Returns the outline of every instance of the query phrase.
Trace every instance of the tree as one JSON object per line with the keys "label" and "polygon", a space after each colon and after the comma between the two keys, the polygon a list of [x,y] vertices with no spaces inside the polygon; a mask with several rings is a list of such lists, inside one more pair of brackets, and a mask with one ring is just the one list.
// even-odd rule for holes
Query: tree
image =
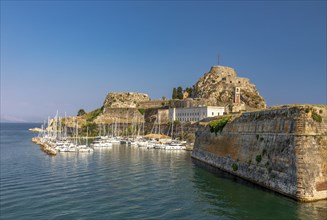
{"label": "tree", "polygon": [[176,88],[173,88],[172,97],[172,99],[177,99],[177,92]]}
{"label": "tree", "polygon": [[177,99],[183,99],[183,90],[181,86],[180,85],[177,89]]}
{"label": "tree", "polygon": [[192,96],[193,88],[191,87],[188,87],[184,90],[190,95],[188,96]]}
{"label": "tree", "polygon": [[80,109],[77,114],[77,116],[81,116],[87,113],[85,111],[84,109]]}

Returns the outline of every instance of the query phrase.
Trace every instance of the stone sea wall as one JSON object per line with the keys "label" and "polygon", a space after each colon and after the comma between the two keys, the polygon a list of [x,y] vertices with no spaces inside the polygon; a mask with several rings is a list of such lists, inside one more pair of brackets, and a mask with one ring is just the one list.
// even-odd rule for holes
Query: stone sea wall
{"label": "stone sea wall", "polygon": [[303,201],[311,201],[323,199],[327,199],[327,106],[307,105],[299,106],[286,106],[262,111],[243,113],[242,115],[234,117],[231,121],[227,123],[222,132],[217,134],[211,133],[208,125],[200,126],[197,131],[192,157],[219,168],[223,170],[298,200]]}

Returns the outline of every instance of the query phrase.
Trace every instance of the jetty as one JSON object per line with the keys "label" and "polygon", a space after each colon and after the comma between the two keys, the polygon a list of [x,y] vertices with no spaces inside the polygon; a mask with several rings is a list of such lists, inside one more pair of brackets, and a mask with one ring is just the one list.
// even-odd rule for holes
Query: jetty
{"label": "jetty", "polygon": [[57,151],[48,144],[38,139],[40,138],[34,137],[32,138],[32,142],[33,142],[39,145],[42,150],[46,153],[52,156],[53,156],[57,155]]}

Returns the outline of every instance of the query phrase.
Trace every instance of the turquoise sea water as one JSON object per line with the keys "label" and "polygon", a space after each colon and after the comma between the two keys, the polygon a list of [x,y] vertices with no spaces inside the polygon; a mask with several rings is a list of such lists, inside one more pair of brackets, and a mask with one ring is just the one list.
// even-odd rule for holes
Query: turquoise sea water
{"label": "turquoise sea water", "polygon": [[62,153],[52,157],[42,152],[39,147],[30,141],[35,134],[26,129],[40,125],[34,124],[7,124],[1,123],[1,142],[0,219],[327,219],[327,200],[313,203],[300,203],[250,184],[198,163],[190,158],[190,152],[182,151],[148,150],[135,147],[119,146],[106,150],[96,150],[93,154],[85,153]]}

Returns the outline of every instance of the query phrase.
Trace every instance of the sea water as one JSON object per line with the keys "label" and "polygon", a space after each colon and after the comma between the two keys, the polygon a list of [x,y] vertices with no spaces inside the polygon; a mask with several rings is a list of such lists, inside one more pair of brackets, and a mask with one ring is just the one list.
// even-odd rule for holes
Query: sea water
{"label": "sea water", "polygon": [[171,151],[151,149],[146,149],[121,145],[115,146],[110,149],[98,149],[91,153],[76,153],[72,152],[60,153],[56,156],[50,156],[41,151],[38,145],[31,142],[31,138],[37,134],[27,131],[30,127],[41,126],[37,124],[11,124],[1,123],[1,144],[0,219],[198,219],[327,219],[327,202],[301,203],[275,193],[263,189],[199,163],[191,159],[191,152],[185,151]]}

